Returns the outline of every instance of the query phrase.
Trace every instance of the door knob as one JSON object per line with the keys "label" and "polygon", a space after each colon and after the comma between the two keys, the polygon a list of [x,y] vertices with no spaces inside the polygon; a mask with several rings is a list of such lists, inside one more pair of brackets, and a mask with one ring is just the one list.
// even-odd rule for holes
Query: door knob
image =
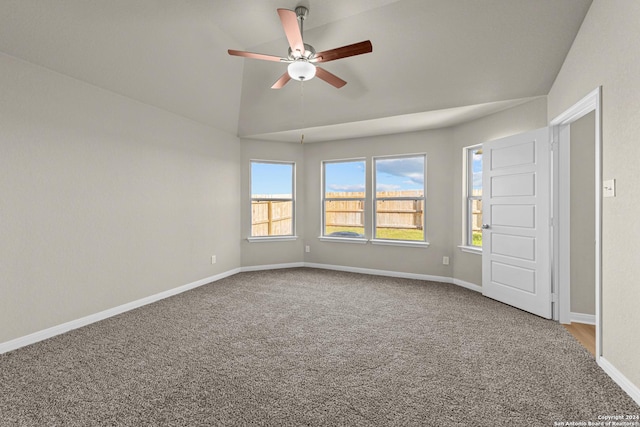
{"label": "door knob", "polygon": [[488,224],[482,224],[482,229],[489,229],[490,227],[490,225]]}

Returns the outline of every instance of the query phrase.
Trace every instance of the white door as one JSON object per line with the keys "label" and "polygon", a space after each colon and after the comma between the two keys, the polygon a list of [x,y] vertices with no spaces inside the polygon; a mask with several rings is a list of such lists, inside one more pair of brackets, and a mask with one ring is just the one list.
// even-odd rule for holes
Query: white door
{"label": "white door", "polygon": [[546,318],[552,318],[551,298],[550,212],[550,132],[548,127],[537,130],[492,141],[483,144],[483,228],[482,283],[483,295]]}

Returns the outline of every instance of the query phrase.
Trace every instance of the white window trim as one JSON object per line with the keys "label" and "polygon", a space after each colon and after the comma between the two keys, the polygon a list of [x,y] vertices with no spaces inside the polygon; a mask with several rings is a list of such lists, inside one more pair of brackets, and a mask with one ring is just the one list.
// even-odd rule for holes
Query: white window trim
{"label": "white window trim", "polygon": [[285,236],[264,236],[248,237],[246,240],[252,243],[260,243],[280,241],[294,241],[298,239],[298,235],[289,235]]}
{"label": "white window trim", "polygon": [[480,255],[482,254],[482,248],[477,246],[476,246],[459,245],[458,248],[463,252]]}
{"label": "white window trim", "polygon": [[397,240],[388,239],[371,239],[371,243],[375,245],[398,246],[411,247],[426,248],[430,246],[430,243],[426,241]]}
{"label": "white window trim", "polygon": [[[318,238],[322,241],[334,242],[366,244],[368,240],[366,236],[366,209],[367,201],[366,197],[367,193],[366,185],[367,167],[367,159],[363,157],[358,157],[355,158],[327,160],[321,161],[321,190],[320,194],[321,212],[321,234]],[[364,206],[363,221],[364,237],[339,237],[324,235],[326,220],[326,201],[330,201],[333,200],[355,200],[362,201]],[[331,163],[347,163],[350,162],[364,162],[365,190],[364,188],[365,198],[326,198],[326,172],[325,165]]]}
{"label": "white window trim", "polygon": [[[372,244],[395,246],[403,246],[422,247],[429,246],[427,235],[426,223],[427,199],[427,153],[412,153],[408,154],[404,154],[381,156],[372,156],[372,180],[373,184],[372,189]],[[424,157],[424,172],[423,193],[423,197],[413,197],[377,198],[376,168],[376,160],[381,159],[393,159],[410,158],[413,157]],[[377,218],[377,200],[401,200],[403,199],[418,200],[423,200],[423,216],[422,220],[423,232],[423,240],[418,241],[408,240],[401,240],[376,238]]]}
{"label": "white window trim", "polygon": [[482,253],[482,247],[472,245],[472,229],[471,224],[472,216],[470,210],[470,201],[472,196],[469,195],[470,188],[473,188],[470,184],[472,179],[473,174],[468,172],[471,166],[470,157],[472,151],[479,148],[483,148],[481,143],[465,147],[463,147],[463,191],[462,210],[463,224],[462,228],[463,232],[463,239],[462,244],[458,246],[463,252],[474,253]]}
{"label": "white window trim", "polygon": [[366,238],[354,237],[353,238],[341,237],[319,236],[318,239],[322,241],[328,242],[341,243],[364,244],[366,244],[370,241]]}
{"label": "white window trim", "polygon": [[[297,213],[296,204],[296,163],[293,161],[266,160],[260,159],[250,159],[249,177],[250,189],[250,200],[249,207],[250,211],[249,216],[249,232],[250,234],[247,240],[252,243],[261,242],[288,241],[295,240],[298,238],[296,231],[296,217]],[[286,235],[262,236],[252,236],[252,222],[253,220],[251,210],[254,201],[291,201],[292,205],[292,226],[291,224],[292,234]],[[252,185],[252,167],[253,163],[273,164],[288,165],[292,165],[292,178],[291,199],[285,198],[276,198],[272,199],[256,198],[251,197],[253,192]]]}

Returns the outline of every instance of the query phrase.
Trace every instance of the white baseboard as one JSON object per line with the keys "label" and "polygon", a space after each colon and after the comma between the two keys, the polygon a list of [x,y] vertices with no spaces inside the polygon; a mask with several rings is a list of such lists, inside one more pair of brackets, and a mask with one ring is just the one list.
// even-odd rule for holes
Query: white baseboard
{"label": "white baseboard", "polygon": [[62,324],[5,342],[0,344],[0,354],[20,348],[55,336],[108,318],[181,293],[224,278],[239,273],[241,269],[237,268],[229,271],[212,276],[172,289],[134,301]]}
{"label": "white baseboard", "polygon": [[403,272],[382,270],[336,265],[309,263],[304,263],[305,267],[324,269],[349,272],[374,275],[392,277],[404,278],[452,283],[452,278],[441,276],[436,276]]}
{"label": "white baseboard", "polygon": [[602,356],[597,359],[598,364],[624,391],[640,406],[640,388],[634,384],[607,360]]}
{"label": "white baseboard", "polygon": [[305,262],[300,262],[296,263],[289,263],[241,267],[243,272],[303,267],[323,269],[373,275],[413,279],[439,282],[453,284],[478,292],[482,292],[481,286],[468,282],[462,280],[449,277],[395,271],[364,268],[348,266]]}
{"label": "white baseboard", "polygon": [[478,285],[458,279],[453,278],[453,284],[463,287],[467,289],[482,293],[482,287]]}
{"label": "white baseboard", "polygon": [[282,269],[291,268],[304,267],[306,263],[302,262],[293,263],[273,264],[269,265],[247,266],[241,268],[241,272],[261,271],[266,270]]}
{"label": "white baseboard", "polygon": [[579,313],[570,312],[570,322],[582,323],[584,324],[595,325],[596,323],[595,319],[595,315]]}
{"label": "white baseboard", "polygon": [[405,278],[454,284],[474,291],[481,292],[482,287],[472,283],[444,276],[438,276],[422,274],[383,270],[334,265],[310,263],[304,263],[305,267],[343,271],[356,273],[367,274],[391,277]]}

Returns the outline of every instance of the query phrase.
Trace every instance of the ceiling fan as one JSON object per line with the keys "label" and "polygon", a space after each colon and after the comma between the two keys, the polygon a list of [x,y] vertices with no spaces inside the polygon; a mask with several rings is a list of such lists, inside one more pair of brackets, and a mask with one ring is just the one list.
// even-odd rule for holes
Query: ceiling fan
{"label": "ceiling fan", "polygon": [[307,81],[316,76],[337,88],[343,87],[347,82],[315,64],[372,52],[372,45],[369,40],[329,50],[318,52],[310,45],[303,42],[303,23],[308,15],[308,8],[299,5],[294,11],[286,9],[277,9],[286,36],[290,46],[287,57],[279,57],[270,55],[228,49],[230,55],[277,62],[289,63],[287,71],[273,84],[272,89],[280,89],[292,79],[300,81]]}

